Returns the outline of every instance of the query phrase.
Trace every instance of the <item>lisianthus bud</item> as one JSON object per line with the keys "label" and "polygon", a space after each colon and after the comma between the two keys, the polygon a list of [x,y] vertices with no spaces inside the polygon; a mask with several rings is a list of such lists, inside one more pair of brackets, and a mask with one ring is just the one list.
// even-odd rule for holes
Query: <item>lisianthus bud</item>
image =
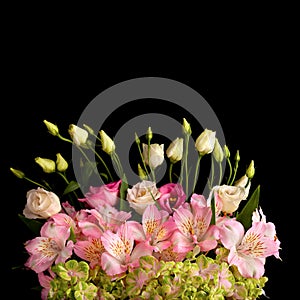
{"label": "lisianthus bud", "polygon": [[145,171],[143,169],[139,163],[138,165],[138,173],[141,180],[147,180],[147,175]]}
{"label": "lisianthus bud", "polygon": [[224,154],[221,146],[220,145],[220,144],[217,138],[215,138],[215,143],[213,151],[213,155],[216,161],[220,163],[221,162],[222,162],[224,158]]}
{"label": "lisianthus bud", "polygon": [[56,156],[57,156],[56,165],[58,171],[62,172],[66,171],[67,167],[68,169],[68,164],[66,160],[64,159],[60,153],[57,153]]}
{"label": "lisianthus bud", "polygon": [[153,136],[153,134],[151,128],[152,127],[148,127],[147,133],[146,136],[148,141],[150,142]]}
{"label": "lisianthus bud", "polygon": [[183,151],[183,138],[178,138],[178,137],[174,140],[173,140],[166,151],[167,157],[170,159],[171,163],[175,163],[181,160],[182,159]]}
{"label": "lisianthus bud", "polygon": [[211,153],[213,151],[215,143],[215,138],[216,132],[208,129],[205,129],[198,137],[196,140],[195,145],[196,148],[200,154],[200,155],[204,156],[203,155]]}
{"label": "lisianthus bud", "polygon": [[84,129],[83,129],[76,125],[72,124],[69,125],[69,129],[68,131],[75,145],[83,147],[87,147],[86,143],[87,143],[88,136],[88,132]]}
{"label": "lisianthus bud", "polygon": [[190,125],[184,117],[183,119],[183,126],[182,124],[183,128],[183,132],[188,135],[191,135],[192,131],[191,132],[191,127]]}
{"label": "lisianthus bud", "polygon": [[239,150],[237,150],[235,157],[235,161],[238,162],[240,161],[240,157]]}
{"label": "lisianthus bud", "polygon": [[151,167],[153,169],[154,169],[163,163],[164,159],[164,144],[158,145],[160,144],[152,144],[150,145],[149,154],[149,162],[148,159],[148,146],[147,144],[143,144],[143,157],[145,161],[145,163]]}
{"label": "lisianthus bud", "polygon": [[255,161],[251,160],[250,164],[247,169],[246,172],[247,177],[250,179],[252,179],[254,177],[255,171],[254,162]]}
{"label": "lisianthus bud", "polygon": [[135,132],[135,142],[139,145],[140,144],[140,140],[137,134]]}
{"label": "lisianthus bud", "polygon": [[10,167],[10,171],[17,177],[21,179],[25,177],[25,175],[22,171],[11,168]]}
{"label": "lisianthus bud", "polygon": [[37,157],[36,156],[35,161],[36,163],[40,165],[45,173],[51,173],[55,172],[56,168],[55,162],[53,160],[45,158]]}
{"label": "lisianthus bud", "polygon": [[230,158],[230,152],[228,147],[226,146],[228,145],[224,145],[223,149],[224,147],[224,154],[226,159]]}
{"label": "lisianthus bud", "polygon": [[83,124],[83,127],[87,130],[89,134],[94,135],[94,130],[89,126],[85,124]]}
{"label": "lisianthus bud", "polygon": [[99,131],[102,145],[102,150],[108,154],[110,155],[114,150],[115,152],[115,144],[111,138],[104,132],[104,130]]}
{"label": "lisianthus bud", "polygon": [[58,127],[54,124],[50,122],[49,122],[46,120],[43,121],[47,128],[50,134],[54,135],[52,136],[57,136],[59,133]]}

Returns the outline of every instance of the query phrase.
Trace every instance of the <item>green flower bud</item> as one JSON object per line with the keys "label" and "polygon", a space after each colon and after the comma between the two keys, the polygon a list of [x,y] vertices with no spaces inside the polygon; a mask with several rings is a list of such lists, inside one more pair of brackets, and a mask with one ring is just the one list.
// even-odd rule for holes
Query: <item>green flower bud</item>
{"label": "green flower bud", "polygon": [[115,144],[111,138],[106,134],[104,130],[99,131],[102,145],[102,150],[108,154],[111,155],[112,152],[115,151]]}
{"label": "green flower bud", "polygon": [[183,126],[182,124],[183,128],[183,132],[188,135],[192,135],[190,134],[192,133],[190,124],[187,122],[185,118],[183,118]]}
{"label": "green flower bud", "polygon": [[55,172],[56,168],[56,165],[54,161],[53,160],[39,157],[36,157],[35,160],[36,163],[40,165],[45,173],[51,173]]}
{"label": "green flower bud", "polygon": [[139,163],[138,165],[138,174],[141,180],[147,180],[147,175],[146,173],[143,169]]}
{"label": "green flower bud", "polygon": [[10,171],[17,177],[21,179],[22,179],[26,176],[25,175],[22,171],[11,168],[10,167]]}
{"label": "green flower bud", "polygon": [[153,134],[151,128],[152,127],[148,127],[147,133],[146,136],[148,141],[150,142],[153,136]]}
{"label": "green flower bud", "polygon": [[83,127],[87,130],[89,134],[94,135],[95,134],[93,129],[89,126],[85,124],[83,124]]}
{"label": "green flower bud", "polygon": [[221,146],[220,145],[220,144],[217,138],[215,138],[215,142],[213,151],[213,155],[216,161],[220,163],[221,162],[222,162],[224,158],[224,154]]}
{"label": "green flower bud", "polygon": [[137,134],[135,132],[135,140],[137,144],[140,144],[140,140]]}
{"label": "green flower bud", "polygon": [[250,164],[247,169],[246,172],[247,177],[250,179],[252,179],[254,177],[255,171],[254,162],[255,161],[251,160]]}
{"label": "green flower bud", "polygon": [[58,171],[62,172],[66,171],[67,167],[68,169],[68,164],[66,160],[64,159],[60,153],[57,153],[56,156],[57,158],[56,163],[56,167]]}
{"label": "green flower bud", "polygon": [[230,152],[228,147],[226,146],[228,145],[224,145],[223,150],[224,150],[224,154],[226,159],[230,158]]}
{"label": "green flower bud", "polygon": [[235,161],[237,162],[241,161],[240,160],[239,150],[237,150],[235,157]]}
{"label": "green flower bud", "polygon": [[54,135],[52,136],[57,136],[59,135],[59,131],[57,126],[56,125],[52,123],[47,121],[48,120],[45,120],[43,121],[47,128],[50,134]]}

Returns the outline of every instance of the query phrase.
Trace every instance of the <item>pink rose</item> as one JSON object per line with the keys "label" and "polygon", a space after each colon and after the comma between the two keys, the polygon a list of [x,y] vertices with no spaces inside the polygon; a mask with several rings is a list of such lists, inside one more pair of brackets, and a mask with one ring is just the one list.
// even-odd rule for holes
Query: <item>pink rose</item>
{"label": "pink rose", "polygon": [[161,193],[160,199],[159,197],[158,202],[161,208],[165,210],[171,214],[176,209],[182,205],[185,201],[186,200],[186,196],[181,185],[177,183],[168,183],[159,188],[159,192]]}
{"label": "pink rose", "polygon": [[88,190],[90,191],[85,194],[85,198],[79,199],[77,199],[81,202],[85,202],[92,208],[96,208],[105,204],[109,204],[110,206],[114,206],[117,204],[119,193],[119,189],[121,182],[121,180],[118,181],[103,185],[99,187],[95,187],[91,186]]}

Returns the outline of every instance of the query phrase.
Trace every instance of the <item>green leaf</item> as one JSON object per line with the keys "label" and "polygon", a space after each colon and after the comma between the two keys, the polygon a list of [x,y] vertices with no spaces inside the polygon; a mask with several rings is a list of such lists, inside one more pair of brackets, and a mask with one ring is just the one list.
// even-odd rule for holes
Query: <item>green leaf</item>
{"label": "green leaf", "polygon": [[45,222],[34,219],[29,219],[20,214],[18,214],[18,216],[34,234],[38,235],[40,234],[40,230],[42,226],[44,223]]}
{"label": "green leaf", "polygon": [[241,222],[246,230],[250,228],[252,223],[252,215],[254,211],[258,208],[260,193],[260,185],[257,185],[259,186],[255,189],[250,198],[245,205],[240,213],[236,216],[237,221]]}
{"label": "green leaf", "polygon": [[66,188],[63,193],[63,195],[65,195],[79,188],[79,184],[75,181],[71,181]]}

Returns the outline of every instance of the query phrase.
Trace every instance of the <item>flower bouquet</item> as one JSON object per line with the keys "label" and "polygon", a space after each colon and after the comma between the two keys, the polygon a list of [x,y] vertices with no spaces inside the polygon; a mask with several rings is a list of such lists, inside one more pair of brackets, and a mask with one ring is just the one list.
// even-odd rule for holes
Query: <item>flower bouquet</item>
{"label": "flower bouquet", "polygon": [[[182,132],[168,145],[157,143],[150,126],[142,137],[136,134],[134,143],[137,149],[136,170],[139,180],[130,185],[118,154],[118,148],[113,139],[102,130],[96,133],[86,124],[79,126],[72,124],[68,127],[69,138],[62,136],[58,126],[46,120],[44,122],[50,134],[72,145],[80,156],[79,162],[72,161],[72,169],[69,161],[60,153],[56,153],[56,159],[37,157],[35,161],[46,175],[56,173],[62,178],[63,188],[58,189],[46,179],[38,182],[28,177],[20,170],[10,168],[14,175],[33,184],[33,188],[27,191],[27,203],[19,217],[36,235],[24,244],[29,259],[23,265],[36,273],[40,286],[42,299],[224,299],[256,299],[265,294],[264,287],[268,279],[264,274],[266,258],[272,255],[279,259],[280,242],[276,235],[275,225],[268,221],[259,204],[260,186],[252,188],[251,181],[255,174],[254,160],[250,161],[244,172],[239,174],[240,155],[238,150],[233,158],[228,147],[220,144],[216,132],[205,128],[191,145],[192,128],[187,120],[183,117]],[[209,192],[205,195],[196,191],[200,183],[200,162],[209,160],[211,171],[206,182]],[[162,183],[156,179],[160,168],[165,161],[168,167],[168,180]],[[190,165],[188,160],[189,150],[197,153],[196,164]],[[80,171],[80,178],[74,176],[75,163]],[[91,143],[90,136],[96,137],[96,144]],[[92,153],[96,159],[92,161],[87,153]],[[224,164],[229,168],[224,172]]]}

